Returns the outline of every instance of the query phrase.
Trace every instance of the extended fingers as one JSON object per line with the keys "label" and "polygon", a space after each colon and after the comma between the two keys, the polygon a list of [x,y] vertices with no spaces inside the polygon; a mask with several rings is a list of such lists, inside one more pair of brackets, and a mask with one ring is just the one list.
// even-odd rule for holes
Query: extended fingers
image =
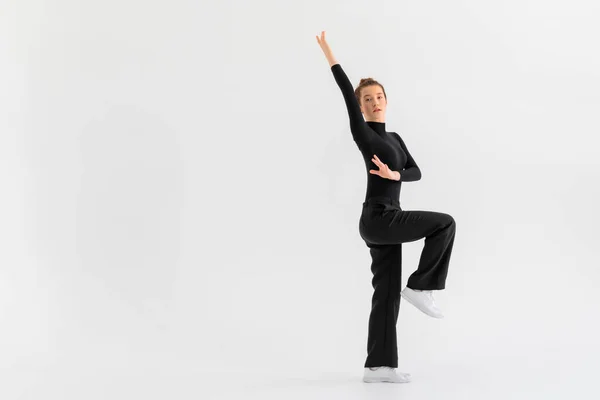
{"label": "extended fingers", "polygon": [[317,40],[319,43],[324,42],[325,42],[325,31],[322,31],[320,39],[318,35],[316,36]]}
{"label": "extended fingers", "polygon": [[372,158],[372,161],[381,168],[382,167],[387,167],[387,165],[382,162],[377,156],[377,155],[374,154],[374,158]]}

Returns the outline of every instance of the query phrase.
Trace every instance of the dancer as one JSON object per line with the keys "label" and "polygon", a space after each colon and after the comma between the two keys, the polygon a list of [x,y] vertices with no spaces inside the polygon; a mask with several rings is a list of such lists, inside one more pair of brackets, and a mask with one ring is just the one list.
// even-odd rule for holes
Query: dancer
{"label": "dancer", "polygon": [[[351,134],[363,156],[368,173],[366,194],[359,222],[359,234],[369,248],[371,257],[372,285],[374,289],[368,329],[367,351],[363,382],[388,382],[403,383],[412,381],[410,374],[397,371],[398,358],[396,324],[399,312],[400,296],[424,313],[435,318],[443,318],[443,314],[436,304],[432,292],[444,289],[455,235],[456,225],[452,215],[438,212],[401,210],[400,201],[401,183],[421,180],[421,170],[408,150],[404,141],[397,133],[386,131],[385,118],[387,98],[384,88],[380,83],[370,78],[362,79],[355,91],[347,76],[335,58],[327,42],[323,31],[317,40],[327,59],[334,77],[343,95],[349,116]],[[406,287],[401,291],[402,244],[424,238],[425,242],[417,270],[409,277]]]}

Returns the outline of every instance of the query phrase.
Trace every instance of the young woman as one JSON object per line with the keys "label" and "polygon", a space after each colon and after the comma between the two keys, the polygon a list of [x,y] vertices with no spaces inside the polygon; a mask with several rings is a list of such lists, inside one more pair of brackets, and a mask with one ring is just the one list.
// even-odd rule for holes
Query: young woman
{"label": "young woman", "polygon": [[[398,359],[396,325],[399,312],[400,296],[428,315],[435,318],[443,318],[442,312],[434,302],[432,291],[444,289],[455,235],[456,225],[452,215],[438,212],[401,210],[400,199],[401,183],[421,180],[421,172],[403,140],[397,133],[386,131],[385,120],[387,97],[383,86],[371,78],[363,79],[354,91],[347,76],[335,58],[327,42],[324,30],[317,40],[327,59],[334,77],[342,93],[348,111],[352,136],[363,156],[368,173],[366,194],[359,222],[359,234],[370,250],[373,289],[372,306],[369,321],[367,352],[363,381],[368,382],[411,382],[410,374],[397,371]],[[417,270],[409,277],[406,287],[401,291],[401,277],[402,243],[412,242],[425,238],[425,243]]]}

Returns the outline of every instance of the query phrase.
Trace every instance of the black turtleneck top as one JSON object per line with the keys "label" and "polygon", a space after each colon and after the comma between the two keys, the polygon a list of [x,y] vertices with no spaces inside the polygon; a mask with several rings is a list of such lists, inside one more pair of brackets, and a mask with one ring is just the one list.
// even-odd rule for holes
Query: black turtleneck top
{"label": "black turtleneck top", "polygon": [[[363,156],[367,173],[367,187],[365,200],[375,196],[384,196],[399,200],[402,182],[417,181],[421,179],[421,172],[415,161],[409,152],[402,138],[396,132],[387,132],[385,128],[385,122],[365,121],[350,81],[339,63],[331,66],[331,70],[337,83],[341,90],[348,110],[351,132],[354,140]],[[371,160],[375,155],[392,170],[400,172],[400,181],[383,178],[368,171],[372,169],[376,170],[380,168]]]}

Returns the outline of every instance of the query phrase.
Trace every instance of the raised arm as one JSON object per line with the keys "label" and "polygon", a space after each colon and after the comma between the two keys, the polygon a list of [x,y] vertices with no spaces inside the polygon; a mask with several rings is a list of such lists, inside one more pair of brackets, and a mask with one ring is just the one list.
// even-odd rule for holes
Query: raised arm
{"label": "raised arm", "polygon": [[320,38],[317,35],[317,40],[325,55],[329,63],[331,70],[344,98],[348,112],[352,134],[356,142],[365,141],[369,140],[367,136],[369,131],[360,109],[360,106],[354,92],[351,82],[340,65],[335,58],[325,38],[325,31],[323,31]]}
{"label": "raised arm", "polygon": [[350,81],[339,63],[331,66],[331,70],[344,98],[346,105],[352,130],[360,126],[365,124],[365,122],[357,99]]}
{"label": "raised arm", "polygon": [[400,173],[400,181],[405,182],[416,181],[420,180],[422,176],[421,171],[414,159],[408,150],[402,138],[396,133],[394,135],[398,140],[401,146],[407,157],[407,161],[403,170],[399,171]]}

